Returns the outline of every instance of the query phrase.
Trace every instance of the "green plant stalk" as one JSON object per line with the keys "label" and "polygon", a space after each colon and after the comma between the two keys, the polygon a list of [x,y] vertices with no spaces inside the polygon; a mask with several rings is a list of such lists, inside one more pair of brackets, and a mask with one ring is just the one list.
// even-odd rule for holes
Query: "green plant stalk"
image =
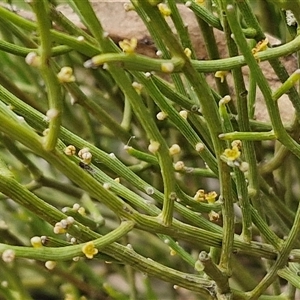
{"label": "green plant stalk", "polygon": [[[22,43],[26,47],[31,48],[35,48],[37,47],[37,43],[35,42],[19,28],[10,22],[5,19],[0,17],[0,22],[2,29],[5,28],[5,31],[8,31]],[[10,41],[13,42],[13,40]]]}
{"label": "green plant stalk", "polygon": [[153,30],[158,34],[165,43],[174,57],[178,57],[184,60],[185,63],[182,70],[193,87],[200,102],[204,117],[208,120],[208,126],[215,150],[218,162],[220,183],[222,196],[224,200],[224,209],[223,213],[224,219],[224,227],[223,243],[221,258],[221,266],[229,271],[230,260],[232,249],[234,227],[233,216],[233,201],[230,178],[229,167],[218,158],[222,153],[224,149],[224,144],[218,138],[221,128],[220,120],[214,101],[213,97],[203,75],[196,72],[191,63],[184,53],[182,48],[174,36],[171,30],[158,10],[159,9],[151,7],[146,1],[131,0],[133,4],[143,10],[149,18],[149,26],[153,26]]}
{"label": "green plant stalk", "polygon": [[[65,83],[64,85],[65,87],[73,97],[76,103],[77,103],[88,110],[90,112],[102,123],[109,129],[112,129],[115,134],[125,145],[131,137],[131,134],[123,128],[99,105],[92,100],[83,93],[79,87],[78,84],[73,82],[74,83]],[[133,141],[135,145],[136,143]]]}
{"label": "green plant stalk", "polygon": [[25,155],[24,154],[13,142],[13,141],[6,136],[2,135],[0,138],[1,141],[10,152],[24,165],[24,167],[28,168],[28,169],[31,174],[32,178],[36,181],[37,181],[41,178],[42,174],[41,170]]}
{"label": "green plant stalk", "polygon": [[[79,256],[83,256],[82,247],[87,243],[82,243],[74,245],[61,247],[41,247],[35,248],[29,247],[13,246],[4,244],[0,244],[0,253],[3,253],[4,251],[9,249],[15,252],[16,257],[20,257],[41,260],[50,260],[54,261],[63,260],[71,260],[75,257]],[[93,244],[96,249],[100,250],[104,248],[108,245],[118,240],[124,236],[132,230],[134,226],[134,222],[130,221],[123,221],[117,228],[103,236],[99,238],[92,240]]]}
{"label": "green plant stalk", "polygon": [[[114,172],[128,181],[142,191],[148,193],[148,191],[154,192],[151,196],[162,204],[164,195],[152,187],[131,171],[118,160],[117,158],[106,153],[97,148],[93,145],[80,138],[62,127],[61,130],[61,135],[64,140],[74,145],[79,149],[87,147],[91,150],[95,159],[104,164]],[[17,111],[26,117],[26,119],[31,121],[35,128],[39,131],[43,131],[47,124],[43,115],[37,112],[11,94],[0,86],[0,93],[4,101],[14,106]],[[198,215],[195,215],[189,210],[175,202],[175,206],[180,213],[185,216],[186,219],[189,220],[198,226],[202,226]],[[202,205],[200,205],[199,210],[207,211],[207,208],[201,209]],[[103,181],[107,182],[108,178]],[[132,198],[135,199],[136,195]]]}
{"label": "green plant stalk", "polygon": [[[128,205],[105,189],[97,184],[93,177],[77,166],[75,171],[74,166],[74,162],[70,161],[66,156],[57,152],[53,153],[44,151],[38,139],[37,141],[28,135],[28,129],[24,128],[0,114],[0,127],[3,132],[10,133],[11,136],[27,146],[33,147],[34,151],[40,155],[45,157],[48,161],[62,171],[68,177],[90,193],[95,199],[99,199],[120,216],[137,222],[139,228],[150,232],[161,233],[180,238],[184,240],[190,240],[206,244],[213,246],[220,247],[221,243],[222,235],[210,232],[191,226],[184,224],[181,222],[174,220],[174,226],[166,227],[157,222],[156,218],[146,216],[138,214]],[[247,244],[237,240],[233,243],[241,252],[250,253],[256,255],[274,258],[275,254],[273,248],[263,244],[256,245],[256,243]],[[9,185],[7,194],[14,191]],[[3,188],[8,185],[6,181]],[[81,231],[86,232],[86,230],[81,228]],[[53,217],[57,220],[55,213]]]}
{"label": "green plant stalk", "polygon": [[[163,40],[160,36],[154,29],[147,21],[147,16],[145,12],[137,6],[134,8],[146,26],[157,48],[161,51],[163,59],[164,58],[170,58],[170,53]],[[170,75],[171,79],[174,84],[176,91],[185,96],[187,95],[187,93],[181,77],[177,74],[172,72]]]}
{"label": "green plant stalk", "polygon": [[[250,209],[251,205],[250,205],[247,187],[245,177],[242,171],[237,168],[234,168],[234,172],[236,181],[237,195],[242,214],[242,237],[245,242],[250,242],[252,239],[252,222]],[[219,111],[223,121],[223,126],[225,132],[234,130],[231,124],[227,110],[224,100],[219,100]]]}
{"label": "green plant stalk", "polygon": [[[63,44],[63,45],[67,44],[73,49],[90,57],[99,54],[99,49],[90,43],[88,42],[84,42],[78,41],[77,37],[74,37],[58,31],[56,30],[50,29],[50,37],[57,42]],[[8,10],[3,7],[0,7],[0,16],[5,19],[10,21],[16,25],[26,30],[32,31],[33,30],[37,30],[37,23],[27,20]]]}
{"label": "green plant stalk", "polygon": [[168,82],[157,76],[152,75],[151,78],[156,86],[157,86],[162,94],[173,102],[180,105],[182,107],[189,111],[195,112],[196,114],[200,107],[194,102],[190,99],[181,94],[176,91],[174,91],[174,87]]}
{"label": "green plant stalk", "polygon": [[249,84],[248,101],[248,117],[249,119],[253,119],[254,118],[255,110],[256,92],[257,90],[257,84],[255,79],[251,72],[250,71],[249,78]]}
{"label": "green plant stalk", "polygon": [[279,168],[283,161],[287,158],[290,153],[288,149],[289,148],[284,147],[286,146],[280,145],[273,157],[268,161],[264,164],[262,164],[259,170],[260,175],[264,176],[265,175],[274,171]]}
{"label": "green plant stalk", "polygon": [[206,22],[213,27],[217,29],[222,30],[223,29],[219,18],[217,17],[207,9],[201,5],[199,5],[194,1],[181,0],[186,6],[188,1],[189,3],[188,7],[195,13],[195,14]]}
{"label": "green plant stalk", "polygon": [[49,111],[53,111],[53,115],[49,119],[49,132],[45,135],[44,146],[47,151],[53,151],[56,145],[59,133],[61,121],[62,107],[62,101],[61,88],[59,84],[56,76],[53,72],[50,66],[51,52],[51,39],[49,38],[50,34],[50,22],[48,18],[47,7],[46,1],[42,0],[32,0],[32,6],[35,12],[37,20],[38,29],[41,41],[40,50],[40,55],[41,61],[40,66],[40,70],[46,85],[48,97],[49,105]]}
{"label": "green plant stalk", "polygon": [[[220,59],[219,51],[218,48],[214,34],[213,28],[206,23],[205,21],[198,17],[197,16],[197,21],[201,30],[201,34],[202,34],[207,52],[210,60]],[[225,77],[223,81],[219,78],[215,77],[216,84],[219,92],[221,96],[229,95],[230,93],[226,79]],[[236,113],[236,110],[234,105],[231,101],[229,104],[230,110],[232,113]]]}
{"label": "green plant stalk", "polygon": [[[97,63],[103,63],[108,61],[128,70],[133,70],[149,72],[152,71],[161,72],[161,63],[174,62],[170,59],[154,59],[137,54],[131,56],[120,53],[98,54],[90,44],[86,44],[86,48],[78,49],[80,47],[77,45],[76,50],[87,55],[90,53],[95,53],[88,56],[93,56],[97,55]],[[211,60],[200,61],[196,60],[191,60],[193,67],[200,72],[207,73],[221,71],[228,71],[235,68],[247,65],[247,62],[243,55],[234,56],[234,57]],[[265,61],[274,59],[294,53],[300,49],[299,41],[300,37],[298,35],[295,39],[283,45],[273,48],[268,48],[267,50],[257,53],[256,57],[258,61]],[[175,63],[173,72],[181,72],[182,68],[181,63],[175,59]],[[72,47],[74,41],[69,38],[64,42],[69,46]],[[60,34],[55,32],[55,38],[62,42],[63,38]]]}
{"label": "green plant stalk", "polygon": [[[261,41],[261,40],[265,39],[265,35],[261,28],[259,23],[251,8],[249,1],[238,1],[237,4],[248,26],[254,27],[257,32],[257,34],[255,38],[257,42]],[[278,58],[274,58],[269,60],[270,65],[271,65],[279,79],[283,82],[288,81],[289,75],[285,68],[280,62]],[[299,95],[297,91],[293,86],[290,90],[288,96],[292,103],[295,109],[296,114],[299,118],[300,114],[300,100]]]}
{"label": "green plant stalk", "polygon": [[298,289],[300,289],[299,275],[296,272],[292,271],[289,267],[285,267],[283,268],[278,270],[277,273],[280,277],[286,280],[290,283],[295,287]]}
{"label": "green plant stalk", "polygon": [[299,236],[300,226],[300,206],[299,204],[297,211],[294,221],[293,225],[288,235],[286,240],[285,240],[277,258],[277,259],[269,271],[256,287],[249,293],[249,299],[257,299],[266,289],[276,278],[278,270],[282,269],[286,264],[291,254],[291,251]]}
{"label": "green plant stalk", "polygon": [[[116,258],[126,261],[142,271],[146,271],[158,277],[160,273],[164,280],[170,281],[174,283],[178,282],[183,286],[189,286],[193,290],[206,294],[203,290],[205,286],[209,287],[212,285],[207,281],[195,278],[194,280],[192,275],[190,275],[188,283],[186,280],[187,276],[182,273],[171,269],[171,275],[169,280],[165,273],[167,270],[165,266],[161,266],[153,261],[151,263],[145,258],[139,256],[129,249],[123,246],[116,246],[118,250],[116,253],[116,248],[112,250],[113,245],[106,251],[111,254],[112,252],[116,254]],[[12,199],[17,200],[24,205],[24,200],[28,201],[28,208],[37,207],[41,207],[41,203],[33,203],[32,195],[26,197],[27,191],[21,187],[21,192],[17,189],[19,186],[13,179],[8,179],[6,174],[2,178],[0,185]],[[43,218],[49,220],[53,224],[66,216],[59,211],[53,212],[54,210],[47,204],[43,204],[44,208],[39,215]],[[79,232],[70,232],[75,236],[86,239],[94,239],[98,237],[94,233],[77,223],[79,227]],[[201,287],[199,289],[199,283],[201,283]],[[5,169],[7,168],[1,168],[1,170]],[[10,185],[11,182],[12,187]]]}
{"label": "green plant stalk", "polygon": [[[181,117],[173,106],[169,105],[152,80],[147,78],[141,74],[136,74],[136,71],[134,74],[142,83],[148,91],[148,92],[155,102],[160,109],[167,114],[168,117],[172,122],[175,126],[182,134],[187,140],[194,149],[198,143],[203,143],[203,142],[192,128],[185,119]],[[203,150],[199,151],[199,154],[207,164],[210,169],[217,174],[217,168],[216,161],[212,153],[205,147]]]}
{"label": "green plant stalk", "polygon": [[168,0],[168,5],[171,11],[171,15],[170,16],[176,29],[178,35],[180,39],[182,45],[184,49],[186,48],[190,49],[192,53],[191,57],[194,59],[196,58],[195,51],[193,48],[190,38],[188,30],[188,28],[184,23],[180,15],[176,2],[171,0]]}
{"label": "green plant stalk", "polygon": [[219,138],[223,140],[241,140],[250,141],[269,140],[274,140],[276,139],[276,135],[275,135],[273,130],[272,130],[268,132],[235,132],[223,133],[219,135]]}
{"label": "green plant stalk", "polygon": [[271,90],[259,66],[248,45],[236,16],[236,12],[232,0],[226,0],[226,12],[231,29],[235,37],[236,42],[248,63],[250,69],[253,74],[257,79],[257,82],[264,96],[266,103],[267,107],[276,137],[286,146],[298,157],[300,157],[300,148],[298,144],[288,135],[281,121],[280,114],[278,107],[274,102],[272,98]]}
{"label": "green plant stalk", "polygon": [[[164,225],[169,226],[172,222],[174,201],[176,197],[175,190],[175,181],[172,162],[167,145],[157,128],[153,120],[149,114],[139,95],[137,93],[132,86],[125,72],[120,72],[120,69],[110,65],[109,70],[114,79],[125,95],[131,102],[132,109],[147,133],[150,140],[158,142],[159,148],[156,153],[160,164],[164,187],[164,202],[162,212],[160,217]],[[110,43],[111,41],[104,37],[104,32],[93,10],[87,1],[83,1],[73,0],[79,10],[83,18],[88,25],[90,30],[105,52],[114,51],[114,47]]]}
{"label": "green plant stalk", "polygon": [[[240,67],[247,64],[244,57],[240,55],[240,56],[233,57],[224,59],[210,60],[206,61],[192,61],[193,65],[197,71],[206,73],[211,72],[230,70],[236,67]],[[96,46],[88,42],[82,42],[78,41],[76,37],[73,37],[63,33],[56,30],[51,29],[50,32],[51,37],[57,42],[62,44],[67,45],[71,48],[87,56],[92,57],[99,54],[99,51]],[[300,34],[294,39],[286,44],[257,53],[257,58],[259,61],[263,61],[288,55],[298,51],[300,48],[300,42],[299,44]],[[26,30],[36,30],[37,26],[34,22],[25,19],[21,17],[16,14],[9,11],[2,7],[0,7],[0,16],[10,21],[20,27]],[[151,69],[146,70],[151,72]],[[137,55],[137,60],[139,57]],[[159,71],[160,69],[155,70]]]}
{"label": "green plant stalk", "polygon": [[[8,42],[3,40],[0,40],[0,48],[1,50],[18,56],[25,57],[30,53],[33,52],[38,52],[38,48],[28,48],[14,44]],[[62,55],[68,53],[73,50],[69,47],[64,45],[58,45],[60,46],[56,46],[52,47],[51,52],[51,56],[53,57]]]}
{"label": "green plant stalk", "polygon": [[[244,225],[248,224],[248,228],[244,227],[243,229],[244,233],[244,238],[248,239],[251,238],[251,226],[250,201],[261,213],[260,204],[257,198],[259,187],[257,179],[258,178],[257,163],[254,145],[252,141],[244,141],[242,147],[244,157],[249,166],[248,173],[248,179],[249,183],[247,188],[245,185],[245,180],[244,175],[238,170],[236,172],[241,184],[237,184],[240,190],[239,199],[241,202],[241,208],[244,209],[244,219],[245,217]],[[234,68],[232,71],[234,82],[238,118],[237,121],[240,132],[248,132],[251,130],[248,116],[247,93],[241,68]],[[231,32],[226,15],[223,15],[223,19],[222,21],[227,42],[229,54],[231,56],[235,56],[239,55],[237,46],[231,36]],[[222,9],[224,12],[224,2],[222,2]]]}
{"label": "green plant stalk", "polygon": [[269,202],[272,203],[277,211],[281,216],[285,218],[286,222],[290,222],[294,219],[295,215],[293,211],[288,207],[284,204],[284,203],[275,193],[273,188],[269,186],[265,179],[261,177],[259,179],[261,192],[262,191],[271,201]]}
{"label": "green plant stalk", "polygon": [[212,260],[208,253],[204,252],[206,251],[201,251],[200,255],[199,253],[198,261],[204,266],[204,270],[207,275],[215,281],[218,287],[218,293],[222,294],[222,295],[230,292],[229,282],[228,281],[228,276],[222,272],[221,271],[218,267]]}
{"label": "green plant stalk", "polygon": [[158,236],[162,241],[163,239],[164,243],[168,245],[172,250],[176,252],[176,256],[177,255],[185,261],[191,266],[194,267],[196,260],[186,251],[185,251],[183,247],[182,247],[171,238],[167,236],[162,234],[158,234]]}
{"label": "green plant stalk", "polygon": [[19,276],[11,271],[12,270],[10,266],[8,266],[5,262],[1,261],[0,260],[0,265],[2,278],[6,278],[5,279],[9,286],[5,287],[4,286],[0,288],[0,294],[1,292],[5,295],[5,299],[17,300],[20,299],[29,300],[33,300],[29,293],[24,286]]}
{"label": "green plant stalk", "polygon": [[250,207],[251,211],[252,219],[255,225],[259,230],[261,234],[266,240],[269,244],[273,245],[275,249],[279,251],[281,249],[282,243],[283,242],[270,228],[266,222],[258,213],[256,209],[252,206]]}
{"label": "green plant stalk", "polygon": [[274,92],[272,97],[274,101],[277,101],[283,94],[288,93],[288,92],[296,83],[300,78],[300,69],[298,69],[292,74],[291,74],[289,78]]}
{"label": "green plant stalk", "polygon": [[298,24],[300,24],[300,1],[298,0],[291,1],[287,0],[269,0],[275,5],[285,10],[291,10],[293,13],[296,19]]}

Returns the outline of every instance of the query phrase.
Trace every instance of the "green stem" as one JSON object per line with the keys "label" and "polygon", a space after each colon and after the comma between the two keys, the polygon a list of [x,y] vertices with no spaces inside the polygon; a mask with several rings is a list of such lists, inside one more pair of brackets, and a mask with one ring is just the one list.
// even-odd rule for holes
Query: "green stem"
{"label": "green stem", "polygon": [[52,55],[51,50],[51,45],[52,41],[50,37],[50,22],[48,17],[46,1],[42,0],[35,0],[31,2],[36,15],[37,21],[38,29],[40,36],[41,43],[40,48],[40,57],[41,59],[40,70],[46,85],[48,97],[49,104],[49,108],[48,112],[50,112],[49,123],[49,132],[45,135],[44,146],[47,151],[51,151],[55,148],[57,141],[59,133],[61,121],[62,100],[61,89],[56,76],[52,70],[50,66],[50,60]]}
{"label": "green stem", "polygon": [[223,133],[219,135],[219,138],[223,140],[245,140],[249,141],[264,140],[272,140],[276,139],[276,137],[273,131],[273,130],[269,132],[237,132]]}
{"label": "green stem", "polygon": [[[150,140],[157,142],[159,146],[159,148],[156,153],[160,164],[164,187],[164,203],[161,216],[163,224],[168,226],[172,223],[174,200],[176,199],[175,188],[175,182],[172,162],[168,148],[156,125],[147,110],[140,97],[132,86],[130,80],[125,72],[120,72],[120,69],[112,65],[109,65],[109,71],[116,82],[126,96],[131,102],[132,109],[147,133]],[[110,40],[105,37],[103,29],[96,16],[93,10],[87,1],[74,0],[74,1],[82,16],[94,36],[104,52],[114,51],[115,47],[111,44]]]}
{"label": "green stem", "polygon": [[[20,257],[32,259],[57,261],[58,260],[70,260],[78,256],[83,256],[82,247],[87,243],[83,243],[74,245],[61,247],[45,247],[33,248],[29,247],[13,246],[4,244],[0,244],[0,253],[2,253],[6,250],[14,250],[16,257]],[[124,236],[132,230],[134,226],[134,222],[130,221],[123,221],[116,229],[101,237],[93,240],[92,241],[96,249],[101,250],[107,246],[118,240]]]}

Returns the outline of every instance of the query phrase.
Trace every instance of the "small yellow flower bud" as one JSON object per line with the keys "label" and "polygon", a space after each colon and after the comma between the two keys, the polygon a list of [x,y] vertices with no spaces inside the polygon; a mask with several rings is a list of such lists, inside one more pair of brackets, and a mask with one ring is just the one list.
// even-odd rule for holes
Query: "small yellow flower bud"
{"label": "small yellow flower bud", "polygon": [[185,48],[184,51],[185,55],[189,58],[190,58],[192,53],[190,49],[189,48]]}
{"label": "small yellow flower bud", "polygon": [[252,54],[254,55],[258,53],[259,52],[264,51],[268,48],[268,44],[269,42],[267,38],[263,40],[258,42],[256,45],[252,50]]}
{"label": "small yellow flower bud", "polygon": [[64,149],[64,153],[69,156],[72,156],[76,154],[76,149],[74,145],[69,145]]}
{"label": "small yellow flower bud", "polygon": [[66,83],[75,82],[75,76],[73,74],[73,69],[70,67],[65,66],[67,67],[62,67],[60,71],[57,75],[58,79],[60,83]]}
{"label": "small yellow flower bud", "polygon": [[32,246],[35,248],[39,248],[43,246],[41,237],[37,236],[33,236],[35,237],[32,237],[30,241]]}
{"label": "small yellow flower bud", "polygon": [[117,177],[113,180],[117,183],[120,183],[120,179],[121,178]]}
{"label": "small yellow flower bud", "polygon": [[151,140],[149,145],[148,148],[149,151],[154,154],[157,152],[160,147],[160,143],[156,141],[153,141]]}
{"label": "small yellow flower bud", "polygon": [[62,222],[57,222],[54,227],[53,230],[54,233],[57,234],[62,234],[66,232],[66,228],[64,228],[62,224],[60,223]]}
{"label": "small yellow flower bud", "polygon": [[170,255],[173,256],[174,256],[178,253],[176,251],[169,247],[170,251]]}
{"label": "small yellow flower bud", "polygon": [[199,202],[201,202],[205,201],[205,191],[203,189],[199,189],[194,196],[193,199]]}
{"label": "small yellow flower bud", "polygon": [[170,9],[167,5],[163,3],[159,3],[158,6],[158,8],[161,13],[164,17],[167,17],[171,15],[171,11]]}
{"label": "small yellow flower bud", "polygon": [[87,243],[82,247],[82,251],[88,259],[92,259],[94,256],[95,255],[98,253],[98,249],[96,249],[93,242],[91,241]]}
{"label": "small yellow flower bud", "polygon": [[201,261],[199,260],[197,260],[194,266],[194,269],[199,272],[202,272],[204,269],[204,267]]}
{"label": "small yellow flower bud", "polygon": [[137,46],[137,40],[138,39],[134,38],[129,39],[131,40],[125,39],[124,40],[119,42],[119,45],[120,47],[123,51],[124,52],[128,54],[130,54],[134,53]]}
{"label": "small yellow flower bud", "polygon": [[85,215],[85,208],[81,206],[78,210],[78,213],[82,215]]}
{"label": "small yellow flower bud", "polygon": [[215,77],[218,78],[220,78],[222,84],[224,82],[225,78],[228,73],[228,71],[218,71],[215,73]]}
{"label": "small yellow flower bud", "polygon": [[205,194],[205,200],[210,204],[211,204],[215,203],[217,195],[218,194],[214,191],[211,191],[213,192],[209,192],[208,194]]}
{"label": "small yellow flower bud", "polygon": [[173,144],[169,149],[169,154],[172,156],[180,153],[181,151],[181,149],[179,145],[177,144]]}
{"label": "small yellow flower bud", "polygon": [[203,5],[205,2],[205,0],[195,0],[196,3],[200,5]]}
{"label": "small yellow flower bud", "polygon": [[241,152],[240,152],[238,147],[237,146],[233,146],[235,147],[231,147],[233,148],[231,149],[226,148],[221,157],[224,161],[231,162],[235,161],[235,160],[239,159],[239,158],[241,154]]}
{"label": "small yellow flower bud", "polygon": [[174,64],[171,62],[164,62],[166,63],[162,63],[161,66],[161,71],[165,73],[171,73],[174,69]]}

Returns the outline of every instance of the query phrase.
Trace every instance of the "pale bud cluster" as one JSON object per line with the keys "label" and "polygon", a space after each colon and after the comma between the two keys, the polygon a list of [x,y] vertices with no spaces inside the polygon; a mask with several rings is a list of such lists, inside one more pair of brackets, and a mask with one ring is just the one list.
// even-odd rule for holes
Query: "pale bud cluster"
{"label": "pale bud cluster", "polygon": [[74,219],[73,217],[69,216],[65,219],[60,220],[62,221],[56,223],[53,230],[55,234],[61,234],[66,232],[69,226],[73,224],[75,220]]}
{"label": "pale bud cluster", "polygon": [[92,159],[92,155],[89,149],[89,148],[84,147],[86,148],[82,148],[78,153],[78,156],[82,159],[85,164],[89,164],[90,163]]}

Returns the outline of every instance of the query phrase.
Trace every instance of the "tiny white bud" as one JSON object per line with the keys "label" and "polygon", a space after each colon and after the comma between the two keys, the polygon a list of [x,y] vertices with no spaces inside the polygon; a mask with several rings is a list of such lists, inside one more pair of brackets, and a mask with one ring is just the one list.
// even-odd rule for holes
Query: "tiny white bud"
{"label": "tiny white bud", "polygon": [[34,248],[38,248],[42,247],[42,241],[41,237],[37,236],[35,236],[30,239],[31,244]]}
{"label": "tiny white bud", "polygon": [[41,63],[40,57],[34,52],[30,52],[30,54],[29,52],[25,58],[25,62],[29,65],[35,67],[39,67]]}
{"label": "tiny white bud", "polygon": [[75,221],[75,220],[72,216],[68,216],[66,219],[66,220],[68,224],[69,225],[73,224]]}
{"label": "tiny white bud", "polygon": [[50,109],[46,112],[46,116],[48,120],[51,120],[55,118],[59,115],[59,110],[55,109],[56,108],[52,108]]}
{"label": "tiny white bud", "polygon": [[157,141],[153,141],[151,140],[149,145],[148,148],[149,151],[154,154],[157,152],[160,147],[160,143]]}
{"label": "tiny white bud", "polygon": [[15,257],[15,251],[11,249],[9,249],[5,250],[2,254],[2,260],[7,263],[9,263],[13,261]]}
{"label": "tiny white bud", "polygon": [[181,110],[179,113],[179,114],[182,118],[187,119],[188,113],[186,110]]}
{"label": "tiny white bud", "polygon": [[179,145],[177,144],[173,144],[169,149],[169,154],[172,156],[180,153],[181,151],[181,149]]}
{"label": "tiny white bud", "polygon": [[195,147],[196,151],[199,152],[203,151],[205,149],[205,145],[202,143],[197,143]]}
{"label": "tiny white bud", "polygon": [[104,184],[103,182],[103,187],[108,190],[111,188],[111,184],[107,182],[105,182]]}
{"label": "tiny white bud", "polygon": [[162,112],[157,113],[156,118],[161,121],[165,119],[166,119],[167,115],[167,114],[161,111]]}
{"label": "tiny white bud", "polygon": [[46,261],[45,263],[45,267],[49,270],[53,270],[55,267],[57,263],[54,261]]}
{"label": "tiny white bud", "polygon": [[161,71],[165,73],[171,73],[174,69],[174,64],[171,62],[165,62],[167,63],[162,63],[161,66]]}
{"label": "tiny white bud", "polygon": [[178,161],[174,164],[174,168],[176,171],[180,171],[185,169],[185,165],[183,161]]}

